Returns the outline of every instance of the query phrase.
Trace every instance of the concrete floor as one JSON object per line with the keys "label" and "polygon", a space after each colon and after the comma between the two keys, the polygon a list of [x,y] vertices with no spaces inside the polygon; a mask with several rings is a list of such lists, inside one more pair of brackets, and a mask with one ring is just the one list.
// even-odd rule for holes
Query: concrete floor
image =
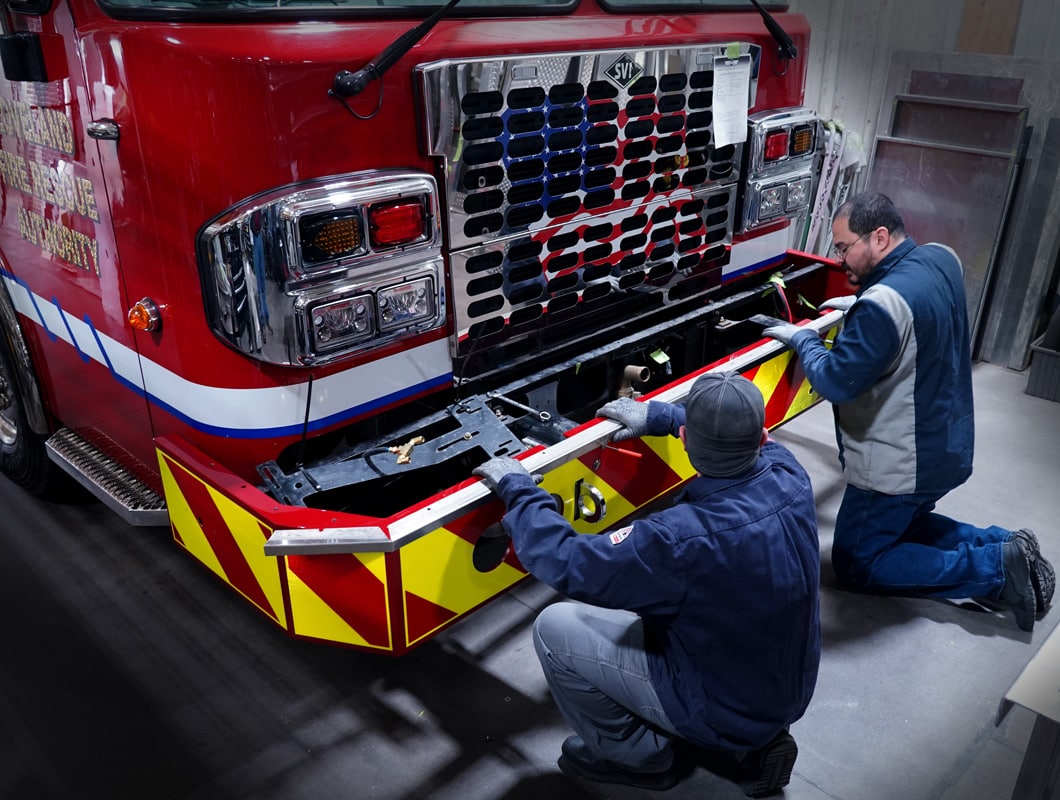
{"label": "concrete floor", "polygon": [[[652,793],[571,781],[554,764],[567,729],[547,694],[528,636],[531,619],[556,596],[537,582],[525,584],[405,658],[389,659],[289,640],[173,545],[167,529],[130,529],[97,504],[43,505],[0,478],[0,592],[4,637],[0,668],[0,797],[7,799],[214,800],[241,798],[288,800],[518,800],[646,797]],[[843,485],[836,463],[830,408],[820,405],[775,434],[795,450],[814,478],[821,524],[824,649],[817,693],[805,717],[792,728],[801,752],[785,797],[802,800],[995,800],[1011,796],[1034,718],[1018,706],[996,727],[999,700],[1060,619],[1055,607],[1028,635],[1017,629],[1010,614],[992,613],[975,604],[855,595],[835,589],[828,561],[832,527]],[[978,441],[975,473],[969,483],[943,500],[939,509],[974,523],[1035,528],[1046,554],[1060,564],[1060,404],[1024,394],[1027,375],[979,364],[975,370]],[[661,798],[743,798],[724,776],[700,769]]]}

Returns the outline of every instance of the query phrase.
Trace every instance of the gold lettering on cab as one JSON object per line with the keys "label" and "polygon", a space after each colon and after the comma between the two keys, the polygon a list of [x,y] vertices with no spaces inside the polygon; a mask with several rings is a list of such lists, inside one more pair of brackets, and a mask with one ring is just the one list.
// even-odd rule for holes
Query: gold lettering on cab
{"label": "gold lettering on cab", "polygon": [[21,156],[0,150],[0,182],[64,210],[73,212],[95,222],[100,221],[94,193],[92,181],[73,174],[72,164],[60,161],[55,165],[47,165],[26,160]]}
{"label": "gold lettering on cab", "polygon": [[0,97],[0,133],[17,137],[31,143],[71,155],[75,154],[74,139],[72,122],[66,113],[52,109],[37,107],[21,101]]}
{"label": "gold lettering on cab", "polygon": [[[75,174],[76,163],[59,159],[49,164],[42,155],[40,160],[29,160],[16,153],[0,149],[0,183],[43,202],[45,206],[45,214],[23,207],[18,207],[18,227],[21,238],[71,265],[100,276],[99,246],[94,236],[77,230],[72,224],[75,220],[72,215],[96,222],[100,220],[92,181]],[[73,129],[69,116],[64,112],[33,106],[23,102],[0,97],[0,134],[5,134],[35,145],[72,156],[75,151]]]}
{"label": "gold lettering on cab", "polygon": [[99,217],[91,181],[72,174],[71,164],[60,162],[55,166],[49,166],[30,161],[29,166],[31,182],[29,193],[45,202],[73,212],[94,221],[99,221]]}
{"label": "gold lettering on cab", "polygon": [[72,265],[99,275],[98,244],[94,238],[68,227],[60,221],[50,220],[40,214],[20,207],[18,213],[19,230],[22,238]]}
{"label": "gold lettering on cab", "polygon": [[15,154],[0,149],[0,179],[6,185],[20,190],[25,193],[29,193],[28,171],[25,159]]}

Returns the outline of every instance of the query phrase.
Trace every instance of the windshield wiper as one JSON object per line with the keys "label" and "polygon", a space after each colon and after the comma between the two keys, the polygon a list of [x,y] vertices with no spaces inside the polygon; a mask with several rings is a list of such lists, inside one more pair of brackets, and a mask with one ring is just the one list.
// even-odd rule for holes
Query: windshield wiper
{"label": "windshield wiper", "polygon": [[444,17],[458,4],[461,0],[451,0],[418,25],[402,34],[364,67],[354,72],[343,70],[336,74],[330,94],[340,97],[353,97],[361,93],[372,80],[377,80],[418,42]]}
{"label": "windshield wiper", "polygon": [[761,15],[768,30],[778,46],[778,56],[784,60],[794,60],[797,56],[798,50],[792,39],[763,7],[757,0],[750,0]]}

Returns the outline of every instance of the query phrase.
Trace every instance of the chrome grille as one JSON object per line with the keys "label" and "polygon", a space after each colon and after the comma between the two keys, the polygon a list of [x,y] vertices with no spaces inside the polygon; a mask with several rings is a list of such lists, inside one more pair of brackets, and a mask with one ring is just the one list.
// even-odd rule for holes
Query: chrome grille
{"label": "chrome grille", "polygon": [[452,254],[454,293],[460,306],[458,318],[467,322],[463,332],[469,340],[505,333],[510,337],[524,334],[540,323],[555,322],[564,314],[586,313],[604,304],[625,300],[643,310],[657,306],[659,298],[645,298],[654,289],[669,301],[714,287],[723,262],[734,213],[735,187],[701,196],[645,205],[555,227],[546,238],[525,234]]}
{"label": "chrome grille", "polygon": [[[421,65],[419,72],[428,123],[427,147],[444,164],[448,226],[457,331],[454,354],[459,359],[487,337],[491,343],[529,337],[547,328],[550,342],[561,342],[568,319],[606,310],[633,323],[637,315],[717,286],[732,238],[742,145],[713,146],[713,59],[733,54],[730,46],[709,46],[541,55],[507,60],[474,59]],[[758,47],[744,43],[738,49],[758,64]],[[748,106],[752,105],[756,82],[752,78]]]}

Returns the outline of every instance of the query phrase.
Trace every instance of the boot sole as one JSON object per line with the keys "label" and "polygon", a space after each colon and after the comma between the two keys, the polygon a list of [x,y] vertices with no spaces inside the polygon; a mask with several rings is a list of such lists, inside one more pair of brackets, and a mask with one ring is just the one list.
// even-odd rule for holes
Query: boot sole
{"label": "boot sole", "polygon": [[1032,584],[1035,592],[1036,606],[1037,615],[1043,615],[1049,610],[1055,589],[1055,572],[1053,566],[1039,557],[1034,561],[1032,572]]}
{"label": "boot sole", "polygon": [[789,738],[776,744],[763,755],[761,765],[758,774],[753,780],[744,782],[742,788],[746,796],[753,798],[767,797],[778,792],[789,783],[798,752],[797,746],[794,739]]}
{"label": "boot sole", "polygon": [[1027,529],[1022,529],[1016,532],[1016,536],[1024,542],[1031,568],[1031,578],[1035,596],[1036,614],[1041,615],[1047,612],[1051,604],[1055,589],[1055,571],[1051,564],[1042,556],[1038,539],[1033,532]]}

